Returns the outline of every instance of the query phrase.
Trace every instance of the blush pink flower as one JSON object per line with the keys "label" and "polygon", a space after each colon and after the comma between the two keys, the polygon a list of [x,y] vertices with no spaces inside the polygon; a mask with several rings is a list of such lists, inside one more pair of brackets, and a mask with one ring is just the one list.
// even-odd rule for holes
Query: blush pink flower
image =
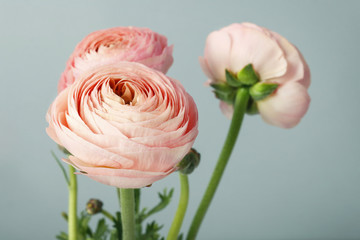
{"label": "blush pink flower", "polygon": [[[256,102],[260,114],[267,123],[284,128],[289,128],[297,125],[306,112],[310,102],[310,98],[307,91],[310,84],[310,72],[307,64],[298,49],[283,37],[276,33],[264,28],[251,23],[243,23],[241,24],[234,24],[213,32],[207,38],[206,43],[204,57],[200,57],[200,63],[204,72],[209,78],[208,83],[226,82],[225,69],[236,74],[247,65],[251,63],[254,69],[259,76],[261,82],[275,83],[280,85],[273,94],[264,99]],[[220,105],[224,114],[231,118],[233,110],[232,106],[222,101]]]}
{"label": "blush pink flower", "polygon": [[111,65],[101,66],[84,73],[75,83],[61,92],[50,107],[47,116],[48,125],[47,133],[55,142],[64,147],[72,154],[66,161],[79,170],[81,174],[85,174],[96,181],[121,188],[138,188],[146,186],[166,176],[177,169],[177,165],[191,148],[198,133],[198,115],[196,106],[192,98],[184,89],[179,82],[166,76],[162,73],[138,63],[130,62],[121,62]]}
{"label": "blush pink flower", "polygon": [[70,57],[67,62],[66,68],[59,81],[58,90],[60,92],[75,81],[81,74],[91,68],[103,65],[115,63],[121,61],[125,61],[138,62],[165,73],[169,69],[173,62],[172,51],[174,46],[168,46],[166,37],[150,30],[146,28],[130,27],[117,27],[113,28],[97,31],[90,34],[79,43]]}

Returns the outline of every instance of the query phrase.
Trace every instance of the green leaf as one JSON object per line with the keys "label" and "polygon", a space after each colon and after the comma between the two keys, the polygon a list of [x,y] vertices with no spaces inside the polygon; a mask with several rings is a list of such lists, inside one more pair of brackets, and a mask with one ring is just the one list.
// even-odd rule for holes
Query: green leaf
{"label": "green leaf", "polygon": [[108,226],[107,226],[104,218],[101,218],[98,222],[97,227],[94,234],[94,239],[99,239],[104,238],[104,235],[106,238],[106,235],[105,235],[108,231]]}
{"label": "green leaf", "polygon": [[229,85],[233,87],[241,87],[243,84],[240,82],[236,76],[226,69],[225,72],[226,80]]}
{"label": "green leaf", "polygon": [[147,217],[162,210],[163,209],[170,203],[172,195],[173,195],[174,190],[173,188],[168,192],[167,193],[167,189],[164,189],[163,193],[158,193],[158,195],[160,199],[160,203],[158,204],[147,213]]}
{"label": "green leaf", "polygon": [[160,226],[154,221],[152,222],[147,224],[145,232],[141,237],[141,240],[159,240],[160,238],[160,234],[158,233],[162,226]]}
{"label": "green leaf", "polygon": [[59,158],[57,157],[53,151],[51,151],[51,153],[53,157],[56,161],[61,169],[63,173],[63,174],[68,186],[70,185],[70,183],[69,179],[67,175],[67,173]]}
{"label": "green leaf", "polygon": [[177,240],[182,240],[183,238],[183,234],[182,233],[178,236]]}
{"label": "green leaf", "polygon": [[154,214],[160,211],[166,207],[170,202],[173,194],[174,189],[173,188],[168,192],[167,193],[167,189],[164,189],[163,193],[158,193],[159,199],[160,197],[160,202],[154,207],[147,212],[147,208],[143,208],[141,212],[138,215],[136,221],[139,224],[141,224],[145,219]]}
{"label": "green leaf", "polygon": [[237,80],[241,82],[242,84],[251,86],[252,85],[256,83],[260,80],[255,71],[253,68],[252,64],[248,64],[241,70],[237,73]]}
{"label": "green leaf", "polygon": [[257,83],[253,86],[250,88],[249,92],[252,98],[256,101],[258,101],[264,99],[270,95],[276,90],[279,85],[275,83],[270,83],[260,82],[262,83]]}
{"label": "green leaf", "polygon": [[56,239],[61,240],[68,240],[68,237],[67,233],[63,232],[60,233],[60,234],[56,236]]}

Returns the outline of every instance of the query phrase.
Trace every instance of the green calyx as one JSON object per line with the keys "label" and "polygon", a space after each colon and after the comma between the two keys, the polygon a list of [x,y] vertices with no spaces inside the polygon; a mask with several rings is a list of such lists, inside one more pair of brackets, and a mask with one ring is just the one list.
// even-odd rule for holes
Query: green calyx
{"label": "green calyx", "polygon": [[213,91],[216,97],[217,98],[233,106],[237,90],[241,88],[249,90],[250,97],[247,108],[246,112],[249,114],[258,114],[257,102],[264,99],[272,94],[277,88],[279,84],[260,82],[259,75],[255,71],[251,63],[247,65],[237,73],[233,73],[226,69],[225,72],[226,80],[225,82],[213,83],[211,85],[214,89]]}

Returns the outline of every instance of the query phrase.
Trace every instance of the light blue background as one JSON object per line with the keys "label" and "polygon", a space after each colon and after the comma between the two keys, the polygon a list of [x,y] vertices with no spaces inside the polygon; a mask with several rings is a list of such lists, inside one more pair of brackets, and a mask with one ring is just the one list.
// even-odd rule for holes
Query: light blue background
{"label": "light blue background", "polygon": [[[187,231],[223,143],[229,123],[221,114],[216,100],[208,87],[202,86],[206,79],[198,63],[198,56],[202,55],[206,36],[212,31],[235,22],[249,21],[268,28],[286,37],[301,50],[311,68],[312,84],[309,90],[312,100],[308,113],[295,129],[285,130],[267,125],[258,116],[245,118],[242,131],[224,177],[200,231],[198,239],[257,239],[261,240],[298,239],[360,239],[360,164],[359,160],[360,138],[359,118],[360,66],[360,1],[143,1],[39,1],[0,1],[0,103],[1,108],[0,131],[0,240],[36,239],[52,239],[61,230],[66,230],[66,225],[59,213],[67,208],[67,191],[63,177],[49,151],[57,147],[46,134],[45,112],[56,95],[57,82],[67,59],[78,42],[92,31],[117,26],[140,26],[147,27],[167,36],[170,44],[174,44],[174,64],[167,74],[181,81],[198,105],[200,120],[200,133],[194,146],[202,153],[201,166],[190,176],[191,188],[190,204],[182,230]],[[157,200],[157,192],[166,187],[176,187],[174,198],[169,208],[155,217],[164,227],[162,233],[166,234],[176,208],[179,188],[177,173],[143,190],[143,206],[152,206]],[[92,197],[101,198],[107,210],[113,212],[117,210],[116,194],[114,188],[100,184],[85,177],[79,177],[79,209]]]}

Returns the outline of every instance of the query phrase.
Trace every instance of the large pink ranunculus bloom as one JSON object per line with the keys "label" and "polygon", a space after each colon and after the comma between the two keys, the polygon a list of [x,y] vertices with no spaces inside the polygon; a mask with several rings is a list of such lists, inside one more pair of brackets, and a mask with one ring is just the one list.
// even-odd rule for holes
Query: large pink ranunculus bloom
{"label": "large pink ranunculus bloom", "polygon": [[[208,77],[210,83],[225,82],[225,68],[234,73],[239,72],[242,68],[251,63],[263,82],[275,83],[279,84],[278,89],[271,95],[263,100],[257,102],[259,113],[266,122],[273,125],[285,128],[289,128],[295,126],[305,114],[309,106],[310,100],[307,90],[310,84],[310,71],[303,57],[296,47],[289,42],[283,37],[276,33],[251,23],[244,23],[240,24],[233,24],[214,32],[209,35],[206,41],[204,57],[200,57],[200,62],[203,70]],[[233,109],[231,105],[221,102],[220,106],[225,115],[232,116]]]}
{"label": "large pink ranunculus bloom", "polygon": [[116,27],[113,28],[97,31],[90,34],[81,41],[76,47],[74,51],[68,60],[66,68],[61,77],[58,86],[58,91],[61,91],[71,84],[85,71],[96,66],[110,64],[122,61],[138,62],[155,69],[166,73],[174,61],[172,55],[173,46],[168,46],[166,37],[150,30],[146,28],[130,27]]}
{"label": "large pink ranunculus bloom", "polygon": [[85,174],[96,181],[121,188],[140,188],[163,178],[175,170],[178,164],[191,148],[198,133],[198,115],[196,106],[191,96],[187,93],[179,82],[166,76],[162,73],[138,63],[130,62],[120,62],[116,64],[103,66],[92,69],[84,74],[72,85],[61,92],[50,107],[47,116],[48,126],[47,133],[55,142],[64,147],[71,153],[71,157],[65,161],[80,170],[80,174]]}

